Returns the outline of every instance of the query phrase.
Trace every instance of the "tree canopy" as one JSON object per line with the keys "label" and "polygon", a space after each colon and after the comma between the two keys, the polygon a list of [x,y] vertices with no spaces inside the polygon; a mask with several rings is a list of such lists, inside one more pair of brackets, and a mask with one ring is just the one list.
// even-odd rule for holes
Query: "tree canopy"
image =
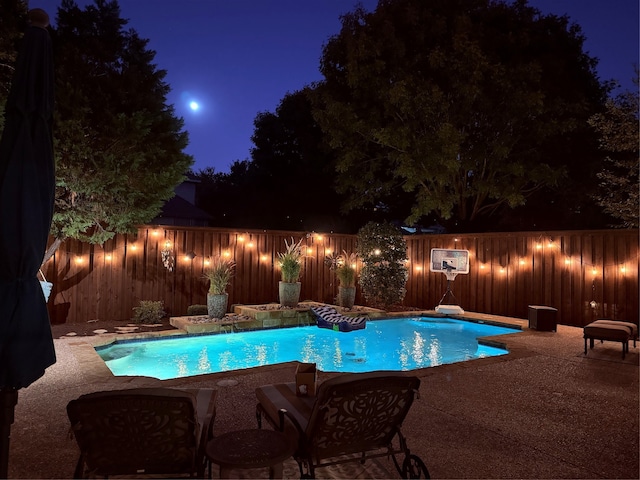
{"label": "tree canopy", "polygon": [[201,206],[214,216],[217,225],[240,227],[298,230],[344,231],[351,229],[347,217],[340,217],[341,196],[335,194],[335,166],[332,152],[325,147],[323,134],[312,115],[308,88],[285,95],[274,112],[259,112],[254,119],[253,147],[250,160],[237,161],[232,164],[229,174],[216,173],[211,169],[205,169],[198,174],[202,183],[202,195],[199,200]]}
{"label": "tree canopy", "polygon": [[153,62],[155,52],[146,48],[149,40],[141,39],[134,29],[125,30],[127,21],[121,18],[118,1],[97,0],[82,11],[73,0],[64,0],[57,13],[57,28],[52,32],[56,78],[56,104],[54,137],[57,174],[56,203],[51,233],[58,239],[53,249],[65,238],[75,238],[93,243],[102,243],[116,234],[132,231],[137,225],[147,222],[159,213],[163,202],[174,195],[174,187],[182,181],[193,161],[183,151],[189,141],[181,120],[174,115],[173,107],[165,102],[170,87],[164,81],[166,71],[157,69]]}
{"label": "tree canopy", "polygon": [[[609,214],[620,222],[617,226],[629,228],[638,228],[639,202],[639,149],[638,140],[640,136],[639,120],[638,116],[640,111],[640,95],[636,87],[636,92],[627,91],[608,101],[604,112],[595,115],[590,119],[590,123],[599,133],[602,150],[608,153],[605,159],[605,166],[597,175],[600,181],[598,191],[594,196],[598,203]],[[638,88],[638,72],[636,68],[635,84]]]}
{"label": "tree canopy", "polygon": [[583,37],[578,26],[569,24],[568,18],[542,14],[522,0],[509,4],[496,0],[381,0],[372,14],[359,7],[342,17],[342,31],[330,39],[322,51],[321,70],[325,79],[314,88],[314,116],[337,154],[338,190],[348,195],[347,209],[380,204],[400,204],[409,224],[433,215],[450,230],[472,229],[485,223],[490,214],[524,205],[528,197],[540,189],[572,184],[574,171],[595,160],[595,143],[584,140],[589,134],[586,120],[602,106],[607,90],[595,73],[596,61],[583,51]]}

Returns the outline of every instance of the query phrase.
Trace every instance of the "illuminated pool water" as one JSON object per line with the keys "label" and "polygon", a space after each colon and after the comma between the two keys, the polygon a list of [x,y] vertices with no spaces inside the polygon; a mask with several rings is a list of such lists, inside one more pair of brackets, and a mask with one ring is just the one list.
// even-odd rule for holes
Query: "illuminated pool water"
{"label": "illuminated pool water", "polygon": [[477,342],[479,337],[517,333],[518,329],[446,318],[415,317],[387,320],[368,321],[365,329],[344,333],[312,326],[287,328],[237,333],[175,337],[150,340],[117,341],[109,346],[95,348],[115,376],[146,376],[162,379],[167,379],[234,370],[294,361],[316,363],[319,370],[327,372],[365,372],[379,370],[403,371],[507,354],[507,350]]}

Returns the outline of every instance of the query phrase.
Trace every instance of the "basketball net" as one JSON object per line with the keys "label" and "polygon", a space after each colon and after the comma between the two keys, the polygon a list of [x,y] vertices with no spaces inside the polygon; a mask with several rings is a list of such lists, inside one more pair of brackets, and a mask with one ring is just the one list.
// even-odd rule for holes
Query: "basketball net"
{"label": "basketball net", "polygon": [[459,273],[448,269],[444,273],[448,281],[450,282],[454,281],[456,277],[458,274]]}

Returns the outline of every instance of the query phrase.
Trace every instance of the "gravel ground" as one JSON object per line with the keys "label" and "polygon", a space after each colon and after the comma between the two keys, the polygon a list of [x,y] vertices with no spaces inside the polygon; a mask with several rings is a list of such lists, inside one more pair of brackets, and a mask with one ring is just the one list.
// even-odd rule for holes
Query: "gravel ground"
{"label": "gravel ground", "polygon": [[[582,328],[559,326],[557,332],[540,332],[528,329],[504,339],[511,354],[414,371],[421,381],[420,398],[415,401],[403,427],[410,449],[425,461],[433,478],[528,478],[640,478],[639,439],[639,347],[633,347],[622,361],[620,344],[609,342],[598,344],[584,356]],[[163,381],[142,377],[114,377],[88,368],[92,331],[126,326],[127,322],[97,322],[70,328],[77,336],[60,338],[70,327],[53,326],[58,362],[47,370],[44,377],[20,392],[11,439],[9,478],[71,478],[78,455],[77,447],[69,434],[66,406],[70,400],[88,392],[145,386],[165,386],[181,388],[217,388],[218,396],[214,435],[255,426],[255,388],[261,385],[293,381],[296,362],[246,370]],[[318,471],[319,478],[398,478],[394,470],[378,469],[347,474],[327,469]],[[285,479],[299,476],[293,460],[285,463]],[[320,372],[319,382],[332,375]],[[265,479],[267,471],[254,472]]]}
{"label": "gravel ground", "polygon": [[102,330],[107,331],[98,333],[117,333],[117,328],[135,326],[141,331],[146,331],[169,330],[175,328],[170,325],[168,317],[162,319],[161,323],[151,325],[139,324],[135,324],[129,321],[108,321],[100,320],[82,323],[52,325],[52,335],[55,340],[67,336],[79,336],[84,337],[97,335],[96,330]]}

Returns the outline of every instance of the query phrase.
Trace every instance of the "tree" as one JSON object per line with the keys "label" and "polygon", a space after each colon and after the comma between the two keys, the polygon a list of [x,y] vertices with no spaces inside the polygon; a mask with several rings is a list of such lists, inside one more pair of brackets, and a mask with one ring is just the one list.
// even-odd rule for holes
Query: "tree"
{"label": "tree", "polygon": [[[589,122],[599,134],[602,149],[609,154],[603,159],[607,165],[597,175],[600,180],[598,192],[593,196],[604,211],[621,222],[619,226],[627,228],[638,228],[639,222],[639,151],[638,140],[640,136],[639,125],[640,96],[636,87],[636,92],[627,91],[607,101],[605,112],[594,115]],[[638,72],[637,67],[634,82],[638,88]]]}
{"label": "tree", "polygon": [[324,135],[312,116],[308,88],[285,95],[274,112],[259,112],[255,119],[252,140],[255,146],[251,151],[251,160],[237,161],[233,163],[229,174],[217,174],[211,170],[199,172],[202,186],[206,188],[206,200],[200,204],[214,216],[217,223],[235,227],[301,230],[340,231],[353,228],[349,218],[340,214],[341,197],[335,193],[336,176],[333,155],[324,143]]}
{"label": "tree", "polygon": [[137,225],[147,222],[159,212],[164,201],[173,196],[175,186],[182,181],[193,161],[183,151],[189,141],[181,119],[175,117],[173,107],[166,104],[169,87],[164,81],[165,70],[157,70],[153,62],[155,52],[146,48],[148,41],[139,37],[134,29],[124,30],[127,21],[121,18],[118,1],[97,0],[82,11],[73,0],[63,0],[57,15],[57,28],[53,31],[54,54],[56,70],[56,102],[54,139],[57,174],[56,202],[52,230],[56,240],[45,256],[45,262],[66,238],[74,238],[93,243],[102,243],[116,234],[133,231]]}
{"label": "tree", "polygon": [[325,44],[321,60],[322,82],[318,82],[314,97],[314,116],[337,152],[338,190],[348,195],[347,209],[381,203],[399,205],[411,224],[430,214],[450,229],[485,228],[490,215],[521,205],[536,191],[562,183],[564,189],[573,179],[567,173],[591,160],[588,152],[576,160],[569,159],[587,133],[586,120],[603,104],[607,88],[599,83],[595,71],[596,61],[583,52],[583,36],[578,25],[569,25],[568,18],[542,14],[522,0],[509,4],[495,0],[381,0],[375,12],[368,13],[360,7],[342,17],[342,30]]}

